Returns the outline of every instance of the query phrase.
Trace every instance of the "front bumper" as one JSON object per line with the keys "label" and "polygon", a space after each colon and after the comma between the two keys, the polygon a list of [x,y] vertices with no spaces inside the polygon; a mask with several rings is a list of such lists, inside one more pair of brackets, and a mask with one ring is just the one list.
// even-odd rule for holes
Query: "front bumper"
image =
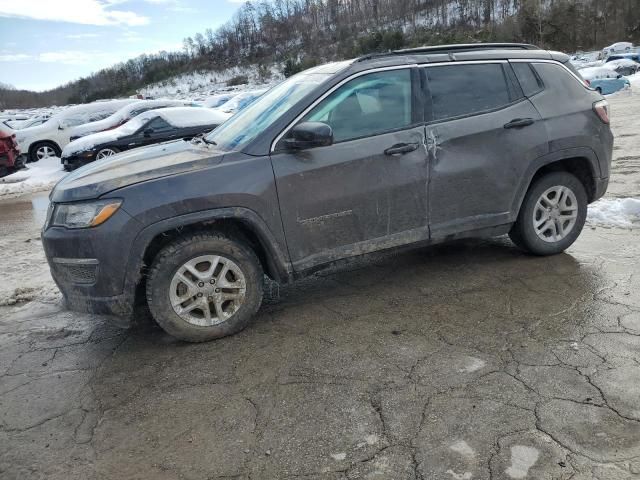
{"label": "front bumper", "polygon": [[65,169],[70,170],[78,168],[84,165],[93,161],[93,157],[89,157],[80,155],[72,155],[74,156],[62,157],[61,162]]}
{"label": "front bumper", "polygon": [[139,223],[132,218],[121,208],[105,223],[95,228],[79,229],[68,229],[56,226],[44,228],[41,235],[46,256],[52,276],[63,295],[69,309],[75,311],[105,315],[128,316],[133,313],[136,285],[140,272],[132,272],[128,270],[129,257],[126,253],[131,251],[131,247],[136,236],[140,230]]}

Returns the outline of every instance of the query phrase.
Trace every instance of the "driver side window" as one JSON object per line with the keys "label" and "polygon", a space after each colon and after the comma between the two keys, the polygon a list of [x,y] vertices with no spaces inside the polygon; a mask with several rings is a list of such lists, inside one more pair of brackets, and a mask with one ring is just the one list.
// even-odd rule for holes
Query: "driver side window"
{"label": "driver side window", "polygon": [[303,118],[301,122],[323,122],[332,127],[335,142],[340,142],[377,135],[388,131],[401,129],[410,126],[412,121],[411,72],[408,68],[367,74],[354,79],[339,88],[328,96]]}

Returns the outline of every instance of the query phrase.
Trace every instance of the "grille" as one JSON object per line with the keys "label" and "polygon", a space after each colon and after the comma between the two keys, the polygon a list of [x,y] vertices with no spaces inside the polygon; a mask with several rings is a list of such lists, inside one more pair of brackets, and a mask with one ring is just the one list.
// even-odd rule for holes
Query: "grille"
{"label": "grille", "polygon": [[96,283],[98,264],[56,263],[56,269],[62,279],[72,283],[86,285]]}

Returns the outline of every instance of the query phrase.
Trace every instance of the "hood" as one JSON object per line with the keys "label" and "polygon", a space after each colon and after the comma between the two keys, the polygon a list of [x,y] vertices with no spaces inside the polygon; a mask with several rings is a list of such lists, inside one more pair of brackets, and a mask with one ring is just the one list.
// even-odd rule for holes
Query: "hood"
{"label": "hood", "polygon": [[213,146],[202,143],[197,144],[179,140],[140,149],[136,149],[94,162],[80,168],[62,179],[53,189],[50,196],[52,202],[65,202],[95,199],[106,193],[128,186],[154,179],[207,168],[222,162],[224,153]]}

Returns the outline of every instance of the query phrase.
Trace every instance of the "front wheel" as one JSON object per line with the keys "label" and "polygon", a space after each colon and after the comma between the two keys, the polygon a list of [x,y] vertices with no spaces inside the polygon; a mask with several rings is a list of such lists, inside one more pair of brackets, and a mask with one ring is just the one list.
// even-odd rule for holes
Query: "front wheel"
{"label": "front wheel", "polygon": [[154,262],[147,279],[147,300],[153,317],[166,332],[179,339],[191,342],[201,342],[219,338],[239,332],[246,327],[261,305],[263,293],[263,269],[255,253],[242,239],[220,234],[193,234],[170,244],[161,250]]}
{"label": "front wheel", "polygon": [[536,255],[550,255],[561,253],[574,243],[582,231],[586,219],[588,202],[585,188],[581,181],[572,174],[565,172],[554,172],[539,178],[530,188],[525,197],[516,222],[509,234],[514,243],[525,250]]}
{"label": "front wheel", "polygon": [[119,153],[119,149],[118,149],[114,147],[106,147],[99,150],[98,151],[95,158],[96,160],[100,160],[114,155],[118,153]]}

